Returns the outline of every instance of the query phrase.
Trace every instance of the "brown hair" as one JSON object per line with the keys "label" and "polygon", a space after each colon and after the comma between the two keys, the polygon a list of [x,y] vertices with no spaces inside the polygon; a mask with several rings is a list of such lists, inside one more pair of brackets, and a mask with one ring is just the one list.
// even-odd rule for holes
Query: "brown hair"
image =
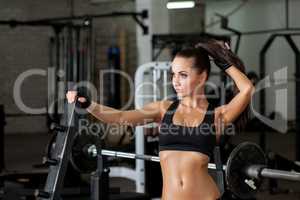
{"label": "brown hair", "polygon": [[[234,123],[236,127],[238,132],[241,132],[245,127],[249,119],[250,109],[250,105],[248,104],[245,109],[238,117],[235,121]],[[228,58],[231,62],[231,64],[238,68],[241,72],[245,73],[245,68],[244,64],[240,58],[236,55],[229,51],[228,54]],[[238,92],[239,94],[239,90],[236,85],[237,84],[234,84],[232,96],[229,96],[226,103],[228,103]]]}
{"label": "brown hair", "polygon": [[[209,41],[200,45],[197,45],[197,48],[192,48],[184,49],[178,52],[177,52],[176,56],[180,56],[186,58],[194,58],[195,62],[194,67],[198,69],[200,73],[206,70],[208,75],[207,79],[208,78],[211,70],[211,66],[209,56],[215,57],[219,58],[228,63],[230,63],[236,67],[242,72],[245,73],[245,67],[241,59],[230,50],[226,49],[225,45],[221,45],[219,41],[213,40],[209,40]],[[246,125],[248,121],[249,117],[250,106],[248,104],[245,109],[234,122],[233,122],[236,128],[237,132],[241,132],[241,131]],[[226,103],[232,100],[232,99],[239,91],[235,83],[232,91],[234,92],[227,94],[226,99]]]}

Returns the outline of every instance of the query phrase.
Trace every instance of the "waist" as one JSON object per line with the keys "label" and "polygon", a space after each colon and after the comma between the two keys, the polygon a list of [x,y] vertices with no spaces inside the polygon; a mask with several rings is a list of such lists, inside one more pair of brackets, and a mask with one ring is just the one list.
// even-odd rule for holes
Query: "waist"
{"label": "waist", "polygon": [[164,165],[165,166],[170,169],[169,172],[173,171],[177,174],[184,175],[184,173],[187,173],[192,172],[192,173],[204,171],[208,171],[208,164],[210,160],[210,158],[206,155],[202,153],[194,151],[185,151],[169,150],[159,151],[160,162],[163,169]]}
{"label": "waist", "polygon": [[[215,184],[211,176],[209,175],[208,170],[209,157],[203,154],[197,152],[181,151],[162,151],[159,153],[160,159],[160,164],[162,169],[163,181],[163,195],[168,199],[188,199],[192,195],[200,199],[205,199],[212,196],[218,196],[218,189]],[[180,194],[182,198],[178,198]]]}
{"label": "waist", "polygon": [[162,145],[160,143],[159,148],[159,152],[168,151],[177,151],[189,153],[199,153],[206,156],[206,157],[210,158],[212,155],[213,151],[213,147],[201,146],[190,145],[182,144]]}
{"label": "waist", "polygon": [[209,157],[203,154],[196,152],[171,151],[162,151],[159,153],[160,159],[160,163],[162,171],[163,179],[173,185],[173,183],[180,181],[186,185],[187,183],[191,184],[197,182],[205,180],[208,175],[208,169]]}

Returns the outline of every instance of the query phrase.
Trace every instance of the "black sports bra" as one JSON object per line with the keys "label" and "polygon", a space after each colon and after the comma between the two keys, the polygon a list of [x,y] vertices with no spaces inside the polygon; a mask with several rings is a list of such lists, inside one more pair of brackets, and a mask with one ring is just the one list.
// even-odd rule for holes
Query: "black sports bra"
{"label": "black sports bra", "polygon": [[196,127],[191,127],[173,124],[173,116],[180,102],[178,99],[171,104],[167,110],[159,127],[160,134],[159,135],[159,151],[168,150],[196,151],[205,154],[209,157],[211,157],[213,153],[214,148],[216,144],[216,138],[214,126],[214,110],[212,105],[210,102],[209,104],[203,120],[201,124]]}

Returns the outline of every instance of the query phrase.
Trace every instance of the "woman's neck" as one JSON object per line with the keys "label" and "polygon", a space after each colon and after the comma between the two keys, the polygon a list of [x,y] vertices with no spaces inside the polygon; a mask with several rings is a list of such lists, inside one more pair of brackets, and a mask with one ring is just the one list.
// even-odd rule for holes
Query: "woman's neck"
{"label": "woman's neck", "polygon": [[192,108],[197,108],[205,106],[204,107],[208,104],[207,97],[206,99],[205,95],[199,95],[197,96],[190,96],[182,97],[184,98],[180,99],[180,103],[185,106]]}

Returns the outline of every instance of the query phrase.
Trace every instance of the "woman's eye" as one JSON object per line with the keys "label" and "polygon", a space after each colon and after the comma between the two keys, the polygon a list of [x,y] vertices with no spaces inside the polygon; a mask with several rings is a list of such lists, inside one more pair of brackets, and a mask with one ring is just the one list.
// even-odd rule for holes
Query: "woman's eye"
{"label": "woman's eye", "polygon": [[[178,74],[179,77],[183,78],[187,78],[189,76],[186,74]],[[176,76],[175,73],[170,73],[170,77],[173,78]]]}
{"label": "woman's eye", "polygon": [[181,74],[180,76],[184,78],[187,78],[187,74]]}

